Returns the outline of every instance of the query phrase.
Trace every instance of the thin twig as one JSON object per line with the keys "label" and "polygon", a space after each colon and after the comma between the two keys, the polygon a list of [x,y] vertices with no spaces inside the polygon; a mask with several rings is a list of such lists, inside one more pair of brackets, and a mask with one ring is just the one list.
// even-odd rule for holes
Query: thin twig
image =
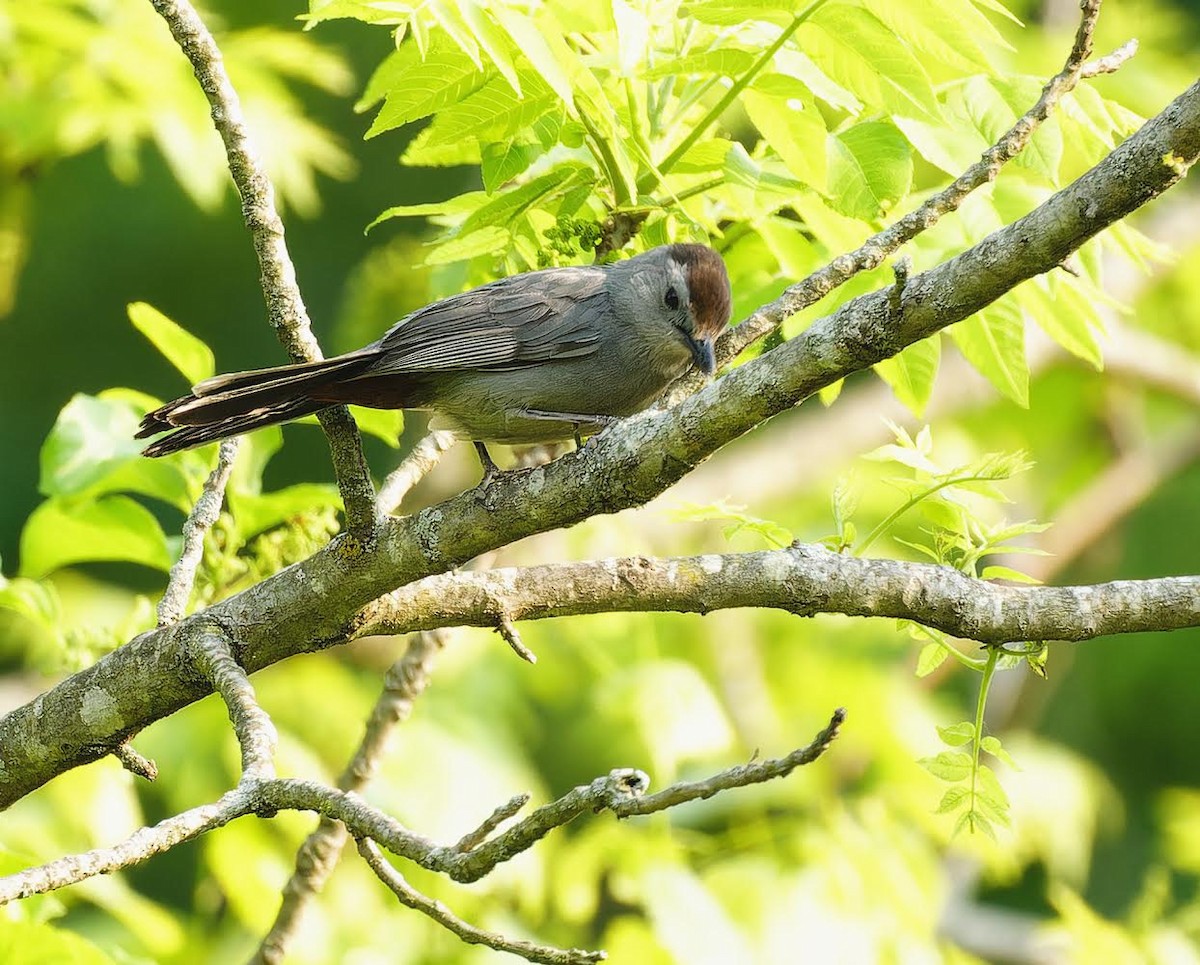
{"label": "thin twig", "polygon": [[[315,781],[273,778],[245,779],[214,803],[202,805],[137,831],[117,845],[57,859],[46,864],[0,878],[0,904],[49,891],[138,864],[181,843],[247,815],[306,809],[345,824],[354,837],[373,839],[398,856],[461,882],[475,881],[532,846],[555,829],[590,811],[611,810],[621,816],[648,812],[638,804],[649,782],[644,772],[623,767],[571,791],[470,851],[461,852],[454,846],[439,846],[352,794]],[[793,768],[817,759],[835,734],[841,718],[837,715],[810,745],[783,758],[790,766],[778,766],[780,762],[744,765],[715,776],[709,782],[676,784],[653,796],[659,810],[673,805],[672,799],[693,800],[723,790],[785,776]]]}
{"label": "thin twig", "polygon": [[[1061,71],[1046,84],[1037,102],[975,163],[950,185],[852,251],[838,257],[803,280],[785,290],[776,300],[761,308],[722,336],[715,350],[719,366],[729,363],[751,344],[775,331],[785,319],[813,304],[857,274],[875,268],[900,247],[938,222],[943,215],[955,211],[973,191],[995,179],[1004,165],[1024,149],[1038,127],[1084,74],[1101,0],[1081,0],[1082,17],[1071,50]],[[1096,63],[1095,74],[1115,70],[1137,50],[1128,44]],[[671,389],[668,397],[674,401],[692,392],[704,382],[697,376],[687,376]]]}
{"label": "thin twig", "polygon": [[226,487],[239,446],[239,438],[223,440],[218,449],[217,464],[206,479],[201,493],[183,526],[183,545],[180,557],[170,569],[167,586],[157,608],[158,626],[163,627],[177,622],[185,614],[194,586],[196,572],[202,557],[205,534],[218,519]]}
{"label": "thin twig", "polygon": [[114,753],[124,769],[151,782],[155,781],[158,776],[158,769],[155,762],[141,754],[128,743],[122,743]]}
{"label": "thin twig", "polygon": [[253,687],[246,673],[238,664],[225,638],[220,631],[213,628],[197,634],[193,644],[193,658],[197,667],[212,684],[225,703],[241,750],[243,780],[269,779],[274,777],[273,753],[277,742],[277,733],[271,720],[258,704]]}
{"label": "thin twig", "polygon": [[531,664],[537,664],[537,656],[524,643],[513,622],[506,616],[501,616],[495,630],[520,658]]}
{"label": "thin twig", "polygon": [[492,949],[511,953],[529,961],[551,965],[589,965],[606,959],[606,952],[575,949],[562,949],[507,937],[474,926],[457,917],[441,902],[424,895],[412,887],[395,867],[388,861],[369,837],[358,840],[358,851],[378,878],[394,893],[401,903],[428,916],[466,943],[483,945]]}
{"label": "thin twig", "polygon": [[476,828],[462,837],[453,847],[454,851],[465,852],[473,850],[483,843],[492,832],[501,824],[515,815],[530,801],[531,797],[530,793],[524,792],[513,796],[510,800],[499,806]]}
{"label": "thin twig", "polygon": [[724,790],[787,776],[796,768],[813,762],[822,755],[837,736],[846,718],[845,708],[838,708],[831,717],[828,725],[805,747],[796,749],[783,758],[751,762],[730,768],[702,781],[678,783],[649,796],[635,796],[611,808],[619,818],[652,813],[687,802],[709,798]]}
{"label": "thin twig", "polygon": [[[410,715],[415,701],[428,685],[436,655],[445,645],[449,631],[438,630],[413,634],[404,655],[392,665],[385,677],[383,690],[366,725],[363,739],[338,780],[339,789],[349,792],[361,791],[371,779],[385,751],[388,740],[395,726]],[[274,922],[249,961],[253,965],[274,965],[282,960],[299,927],[300,920],[313,897],[322,890],[341,854],[348,836],[345,825],[324,816],[297,852],[294,870],[283,890],[281,905]]]}
{"label": "thin twig", "polygon": [[434,430],[422,438],[394,471],[389,474],[380,487],[376,500],[378,511],[382,514],[392,513],[399,507],[407,495],[437,464],[441,456],[458,441],[456,434],[448,430]]}
{"label": "thin twig", "polygon": [[[230,82],[218,46],[189,0],[150,0],[189,61],[210,105],[213,122],[225,146],[228,166],[242,201],[244,219],[251,233],[261,272],[261,282],[271,324],[292,361],[314,361],[323,357],[313,334],[284,237],[284,228],[275,205],[274,190],[249,135],[237,93]],[[370,539],[377,525],[374,493],[356,425],[344,405],[317,413],[328,440],[350,532],[359,539]]]}

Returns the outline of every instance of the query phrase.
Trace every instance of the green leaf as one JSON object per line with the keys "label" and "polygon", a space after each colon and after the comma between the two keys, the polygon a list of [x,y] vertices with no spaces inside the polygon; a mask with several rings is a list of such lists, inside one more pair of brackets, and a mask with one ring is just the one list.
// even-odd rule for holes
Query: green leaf
{"label": "green leaf", "polygon": [[702,23],[724,26],[741,25],[748,21],[765,21],[782,26],[791,22],[799,5],[785,0],[696,0],[683,4],[679,9],[680,16],[692,18]]}
{"label": "green leaf", "polygon": [[939,122],[924,118],[915,118],[896,113],[891,119],[921,156],[927,161],[954,177],[958,176],[977,161],[990,145],[970,124],[967,120],[947,110],[945,120]]}
{"label": "green leaf", "polygon": [[215,363],[212,351],[205,343],[150,305],[143,302],[134,302],[127,306],[128,317],[132,323],[184,376],[193,385],[215,374]]}
{"label": "green leaf", "polygon": [[973,741],[976,735],[975,724],[971,721],[963,721],[952,725],[937,727],[937,731],[942,741],[953,748]]}
{"label": "green leaf", "polygon": [[131,498],[120,495],[106,495],[94,501],[72,502],[58,498],[47,499],[30,515],[22,531],[20,545],[22,575],[36,580],[58,569],[78,562],[119,561],[138,563],[165,571],[169,569],[173,561],[166,537],[154,515]]}
{"label": "green leaf", "polygon": [[41,965],[52,962],[64,965],[114,965],[114,960],[100,948],[74,932],[44,923],[14,921],[0,917],[0,960],[9,965]]}
{"label": "green leaf", "polygon": [[998,45],[1005,45],[1001,36],[984,16],[980,14],[968,0],[904,0],[898,3],[893,0],[864,0],[865,7],[899,37],[917,50],[963,72],[991,71],[990,60],[977,38],[984,37]]}
{"label": "green leaf", "polygon": [[152,460],[140,456],[144,442],[132,438],[142,414],[158,400],[141,401],[141,395],[127,396],[124,390],[109,390],[100,397],[77,395],[63,408],[41,449],[39,491],[48,496],[98,495],[116,491],[138,492],[158,498],[187,511],[191,497],[188,477],[180,459]]}
{"label": "green leaf", "polygon": [[949,333],[966,359],[1005,396],[1024,407],[1028,407],[1028,390],[1029,372],[1025,353],[1023,320],[1012,296],[1006,296],[966,320],[951,327]]}
{"label": "green leaf", "polygon": [[61,617],[61,605],[54,585],[20,577],[10,580],[0,575],[0,607],[18,613],[37,624],[51,630],[55,628]]}
{"label": "green leaf", "polygon": [[[1050,288],[1044,308],[1032,314],[1033,319],[1044,332],[1073,354],[1089,363],[1098,371],[1103,369],[1102,351],[1096,339],[1095,330],[1101,329],[1101,320],[1096,307],[1096,299],[1089,299],[1081,289],[1081,284],[1070,278],[1050,278]],[[1038,285],[1030,284],[1017,288],[1018,294],[1024,289],[1036,289]]]}
{"label": "green leaf", "polygon": [[777,171],[772,170],[769,164],[761,164],[752,159],[741,144],[734,142],[725,154],[724,173],[729,182],[749,189],[757,194],[762,193],[774,194],[786,197],[806,189],[803,183]]}
{"label": "green leaf", "polygon": [[656,80],[669,77],[699,74],[709,76],[737,77],[750,69],[756,59],[754,54],[744,49],[723,46],[662,62],[644,73],[645,80]]}
{"label": "green leaf", "polygon": [[[923,114],[936,118],[940,116],[940,108],[928,75],[917,58],[896,34],[866,9],[842,3],[831,3],[820,8],[802,29],[815,28],[825,32],[831,43],[824,49],[839,65],[855,59],[863,61],[879,78],[878,88],[882,103],[890,112],[911,111],[915,107]],[[847,67],[852,75],[862,73],[862,69],[857,63]],[[819,64],[826,65],[818,55],[812,54]]]}
{"label": "green leaf", "polygon": [[337,487],[331,484],[301,483],[276,491],[259,495],[238,495],[232,492],[229,496],[230,507],[242,538],[248,539],[264,531],[280,525],[293,518],[312,511],[334,506],[341,510],[342,504]]}
{"label": "green leaf", "polygon": [[957,782],[965,780],[970,775],[972,768],[972,759],[970,755],[964,752],[944,751],[933,757],[921,758],[918,763],[936,777],[948,782]]}
{"label": "green leaf", "polygon": [[440,265],[468,259],[487,254],[497,254],[505,250],[511,240],[511,234],[507,229],[492,225],[451,239],[434,247],[425,260],[426,265]]}
{"label": "green leaf", "polygon": [[470,95],[448,106],[436,119],[428,142],[430,147],[451,144],[465,138],[484,143],[526,133],[537,120],[559,107],[559,97],[537,74],[525,71],[521,75],[523,79],[523,93],[517,94],[503,78],[495,78],[481,86]]}
{"label": "green leaf", "polygon": [[405,63],[404,67],[388,78],[390,85],[384,102],[365,135],[368,139],[457,104],[489,80],[487,72],[479,69],[469,56],[459,48],[448,45],[440,49],[431,49],[425,59]]}
{"label": "green leaf", "polygon": [[950,654],[945,647],[938,643],[927,643],[921,650],[917,661],[916,674],[917,678],[923,678],[934,672],[947,658]]}
{"label": "green leaf", "polygon": [[421,217],[453,219],[459,216],[464,216],[475,210],[488,201],[488,195],[482,191],[464,193],[444,201],[394,206],[386,209],[364,229],[366,233],[382,222],[398,217]]}
{"label": "green leaf", "polygon": [[1040,585],[1043,581],[1010,567],[999,565],[992,565],[984,568],[979,577],[984,580],[1006,580],[1026,584]]}
{"label": "green leaf", "polygon": [[514,137],[502,141],[490,142],[482,145],[480,167],[485,190],[490,194],[526,170],[535,159],[543,153],[539,144],[519,144]]}
{"label": "green leaf", "polygon": [[[989,735],[984,737],[980,743],[980,746],[983,751],[995,757],[1011,767],[1017,767],[1016,763],[1011,756],[1003,747],[1000,740],[994,736]],[[981,768],[981,772],[987,769]]]}
{"label": "green leaf", "polygon": [[907,346],[896,356],[878,363],[874,367],[875,371],[892,389],[897,399],[919,417],[923,414],[932,392],[940,361],[940,333]]}
{"label": "green leaf", "polygon": [[834,207],[843,214],[866,221],[874,220],[889,210],[906,195],[911,185],[913,168],[910,148],[906,140],[892,124],[881,122],[864,122],[832,135],[826,141],[828,153],[828,185]]}
{"label": "green leaf", "polygon": [[592,176],[592,170],[576,161],[552,169],[545,174],[519,186],[498,194],[466,218],[461,229],[464,235],[478,229],[494,225],[510,227],[516,219],[532,207],[564,192],[578,180]]}
{"label": "green leaf", "polygon": [[749,117],[764,139],[786,164],[789,171],[802,181],[820,190],[824,190],[827,176],[826,133],[825,123],[812,97],[799,82],[776,75],[781,81],[790,81],[791,91],[770,94],[748,89],[742,96],[742,103]]}
{"label": "green leaf", "polygon": [[[1041,82],[1032,78],[1017,78],[1005,80],[977,76],[968,80],[961,88],[961,102],[979,132],[989,144],[994,143],[1015,124],[1017,118],[1034,105],[1040,94]],[[1016,159],[1016,164],[1038,171],[1053,184],[1057,184],[1063,149],[1062,135],[1056,119],[1052,115],[1037,128],[1028,145]]]}
{"label": "green leaf", "polygon": [[398,448],[401,434],[403,430],[403,409],[382,409],[354,406],[349,408],[361,432],[376,437],[393,448]]}
{"label": "green leaf", "polygon": [[962,786],[956,786],[947,789],[944,794],[935,813],[948,813],[956,810],[962,806],[969,796],[969,788]]}

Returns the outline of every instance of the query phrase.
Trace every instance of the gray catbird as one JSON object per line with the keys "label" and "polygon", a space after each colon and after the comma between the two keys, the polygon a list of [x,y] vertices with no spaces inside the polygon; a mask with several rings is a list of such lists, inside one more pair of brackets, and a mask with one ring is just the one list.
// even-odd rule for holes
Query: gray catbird
{"label": "gray catbird", "polygon": [[724,262],[713,249],[697,244],[671,244],[611,265],[552,268],[508,277],[416,310],[363,349],[321,361],[221,375],[199,382],[190,393],[144,416],[137,438],[175,429],[143,450],[147,456],[159,456],[299,417],[342,402],[371,407],[434,410],[435,422],[476,443],[488,479],[496,469],[483,443],[524,444],[555,442],[598,430],[618,418],[640,411],[692,364],[710,375],[714,369],[713,342],[730,320],[731,294]]}

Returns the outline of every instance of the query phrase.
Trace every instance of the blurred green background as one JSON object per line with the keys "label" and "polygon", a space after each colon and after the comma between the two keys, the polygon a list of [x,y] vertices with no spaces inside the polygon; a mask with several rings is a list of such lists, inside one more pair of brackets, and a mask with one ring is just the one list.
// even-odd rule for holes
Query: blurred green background
{"label": "blurred green background", "polygon": [[[949,669],[915,678],[916,646],[888,623],[733,612],[704,617],[613,615],[523,627],[541,663],[530,669],[482,630],[457,634],[369,797],[424,834],[452,841],[519,790],[551,798],[616,766],[644,767],[659,786],[759,754],[773,757],[809,740],[839,704],[850,711],[845,733],[825,759],[780,783],[741,791],[643,822],[585,818],[474,887],[454,887],[414,870],[410,879],[479,924],[564,944],[605,946],[617,962],[791,962],[798,948],[825,950],[818,961],[1200,961],[1199,632],[1143,635],[1052,647],[1046,682],[1019,668],[1001,676],[988,714],[1023,769],[1005,774],[1015,826],[998,841],[950,836],[951,821],[933,813],[942,787],[915,762],[939,749],[935,728],[970,715],[977,678]],[[31,160],[28,106],[11,91],[0,111],[2,266],[0,340],[0,553],[7,576],[19,569],[21,528],[39,502],[39,447],[71,396],[126,385],[166,399],[185,390],[184,380],[126,320],[126,304],[146,300],[213,346],[219,371],[279,363],[282,354],[266,322],[255,262],[232,191],[187,193],[158,149],[88,144]],[[1001,399],[969,370],[947,363],[929,413],[935,449],[949,463],[988,451],[1026,449],[1037,466],[1009,486],[1008,518],[1058,521],[1039,544],[1056,555],[1031,567],[1055,583],[1200,573],[1200,391],[1173,392],[1134,343],[1107,344],[1109,371],[1095,372],[1030,338],[1036,371],[1028,411]],[[336,21],[305,35],[316,48],[338,52],[353,77],[311,61],[330,88],[291,83],[292,111],[332,133],[306,135],[338,177],[316,176],[316,205],[300,185],[284,193],[288,240],[315,330],[328,354],[358,346],[431,295],[416,219],[362,231],[386,206],[440,199],[479,184],[474,168],[403,170],[395,162],[413,130],[362,141],[369,118],[350,109],[369,73],[391,47],[387,32]],[[531,540],[502,554],[501,564],[639,553],[676,554],[762,547],[753,532],[726,540],[718,523],[681,523],[672,508],[727,499],[811,542],[830,532],[829,494],[837,478],[854,471],[864,520],[883,516],[895,500],[862,454],[891,440],[883,415],[920,428],[872,376],[860,377],[829,410],[813,401],[723,451],[679,488],[645,509]],[[92,881],[21,912],[84,936],[120,961],[226,961],[245,956],[270,922],[308,816],[283,814],[273,822],[242,821],[116,878]],[[215,797],[236,778],[236,753],[221,707],[209,699],[148,730],[137,743],[164,771],[156,785],[137,784],[110,761],[71,773],[0,816],[8,867],[111,841],[140,824]],[[270,669],[254,681],[281,730],[284,772],[325,777],[339,772],[402,640],[372,640]],[[1176,252],[1173,260],[1110,274],[1114,297],[1132,306],[1118,326],[1153,335],[1185,377],[1200,365],[1200,194],[1189,184],[1137,215],[1138,227]],[[349,859],[308,921],[294,961],[472,962],[489,959],[403,909]],[[1100,82],[1106,94],[1150,116],[1193,80],[1200,57],[1200,9],[1193,3],[1141,0],[1105,8],[1100,49],[1138,35],[1143,48],[1129,68]],[[71,627],[107,622],[162,586],[162,573],[134,565],[92,564],[57,571],[53,577]],[[1075,6],[1015,4],[1027,27],[1006,29],[1023,70],[1055,70]],[[53,682],[47,667],[27,658],[28,630],[0,622],[0,711],[24,702]],[[321,433],[298,426],[267,470],[268,487],[332,480]],[[296,30],[296,3],[210,3],[224,31]],[[414,497],[418,506],[474,484],[472,461],[456,451]],[[422,430],[412,418],[399,451],[368,438],[371,467],[381,477]],[[11,66],[12,19],[37,14],[0,2],[0,66]],[[155,510],[167,533],[178,532],[181,514]]]}

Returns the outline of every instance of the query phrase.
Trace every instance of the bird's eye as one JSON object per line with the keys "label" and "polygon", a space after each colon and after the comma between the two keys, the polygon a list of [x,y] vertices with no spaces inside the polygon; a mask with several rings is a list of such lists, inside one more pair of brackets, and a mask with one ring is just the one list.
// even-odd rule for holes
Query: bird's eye
{"label": "bird's eye", "polygon": [[664,300],[667,307],[672,310],[677,310],[680,305],[679,296],[674,286],[667,288]]}

